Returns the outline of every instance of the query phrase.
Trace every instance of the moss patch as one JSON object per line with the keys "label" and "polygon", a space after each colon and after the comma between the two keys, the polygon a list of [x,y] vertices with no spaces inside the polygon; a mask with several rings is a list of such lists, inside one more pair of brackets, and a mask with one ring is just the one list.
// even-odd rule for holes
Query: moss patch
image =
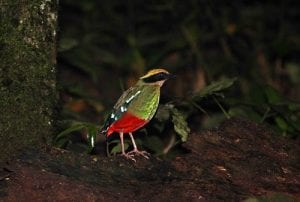
{"label": "moss patch", "polygon": [[55,45],[56,41],[57,7],[56,1],[46,0],[35,0],[31,1],[6,1],[6,3],[0,3],[0,56],[1,60],[0,67],[0,141],[0,161],[7,160],[19,151],[29,146],[35,147],[43,141],[50,140],[53,122],[53,110],[56,99],[56,82],[55,75],[56,49]]}

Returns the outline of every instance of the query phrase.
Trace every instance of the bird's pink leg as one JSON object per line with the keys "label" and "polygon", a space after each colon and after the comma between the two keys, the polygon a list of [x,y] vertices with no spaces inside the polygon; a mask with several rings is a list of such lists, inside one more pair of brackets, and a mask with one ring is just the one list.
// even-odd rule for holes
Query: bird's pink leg
{"label": "bird's pink leg", "polygon": [[129,135],[131,139],[134,149],[126,154],[129,154],[127,155],[137,154],[142,156],[147,159],[149,159],[150,154],[148,152],[144,151],[142,151],[138,150],[134,139],[132,133],[129,133]]}
{"label": "bird's pink leg", "polygon": [[124,137],[122,136],[124,136],[123,132],[121,132],[119,133],[121,145],[122,154],[120,154],[128,159],[130,159],[136,162],[136,160],[132,157],[135,155],[127,154],[125,152],[124,141]]}

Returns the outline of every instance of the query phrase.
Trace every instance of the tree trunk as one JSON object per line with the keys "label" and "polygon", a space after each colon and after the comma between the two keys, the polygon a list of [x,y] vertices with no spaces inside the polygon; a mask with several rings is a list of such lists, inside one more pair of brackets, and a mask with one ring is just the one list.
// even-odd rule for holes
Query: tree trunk
{"label": "tree trunk", "polygon": [[53,125],[54,105],[56,101],[56,80],[55,76],[56,68],[56,36],[57,14],[57,0],[0,0],[0,104],[0,162],[7,160],[27,147],[36,147],[42,142],[51,140],[51,136]]}

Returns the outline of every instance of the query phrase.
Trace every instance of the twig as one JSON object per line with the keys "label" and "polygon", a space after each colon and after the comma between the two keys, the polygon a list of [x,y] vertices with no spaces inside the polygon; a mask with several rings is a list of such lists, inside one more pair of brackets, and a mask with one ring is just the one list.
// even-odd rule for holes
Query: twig
{"label": "twig", "polygon": [[167,154],[171,148],[175,145],[176,136],[173,134],[171,137],[171,138],[169,142],[165,148],[163,150],[163,154]]}
{"label": "twig", "polygon": [[214,95],[212,96],[214,100],[219,107],[222,111],[228,120],[229,118],[230,120],[230,116],[219,102],[215,96]]}

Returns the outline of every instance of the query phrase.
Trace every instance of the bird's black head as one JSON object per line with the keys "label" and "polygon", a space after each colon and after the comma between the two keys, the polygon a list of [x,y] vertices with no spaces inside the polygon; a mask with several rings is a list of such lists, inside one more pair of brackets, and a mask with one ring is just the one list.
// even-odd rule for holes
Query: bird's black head
{"label": "bird's black head", "polygon": [[152,70],[151,70],[146,74],[142,77],[140,78],[143,82],[148,83],[154,83],[167,80],[168,79],[174,76],[172,75],[167,71],[163,69],[154,69]]}

